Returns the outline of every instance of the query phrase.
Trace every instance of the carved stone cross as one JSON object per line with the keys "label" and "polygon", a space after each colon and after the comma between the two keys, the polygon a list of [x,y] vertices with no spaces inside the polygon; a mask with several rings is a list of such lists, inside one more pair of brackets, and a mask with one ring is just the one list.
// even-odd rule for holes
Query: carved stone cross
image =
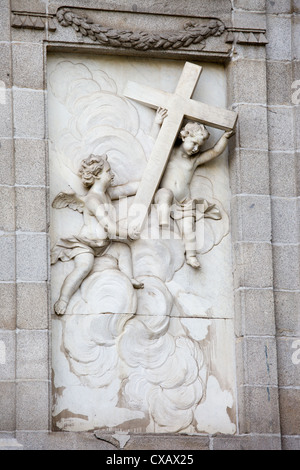
{"label": "carved stone cross", "polygon": [[181,128],[184,118],[195,120],[209,126],[227,131],[233,129],[235,125],[237,117],[236,113],[228,110],[208,105],[191,99],[199,78],[202,71],[202,67],[188,62],[186,62],[174,94],[154,89],[148,86],[142,85],[129,81],[127,84],[123,94],[127,97],[155,109],[164,108],[168,110],[167,116],[164,120],[161,129],[157,138],[134,200],[133,207],[138,213],[138,223],[140,230],[143,225],[154,196],[164,172],[167,163],[177,136]]}

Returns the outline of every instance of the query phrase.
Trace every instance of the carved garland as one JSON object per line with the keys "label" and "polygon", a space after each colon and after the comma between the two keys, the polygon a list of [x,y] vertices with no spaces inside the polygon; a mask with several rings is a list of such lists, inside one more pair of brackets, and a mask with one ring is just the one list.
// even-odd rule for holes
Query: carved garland
{"label": "carved garland", "polygon": [[174,32],[153,33],[147,32],[136,32],[125,30],[123,31],[95,24],[89,19],[81,17],[67,9],[62,9],[57,12],[57,19],[62,26],[67,27],[71,26],[83,36],[88,37],[92,40],[108,47],[117,47],[132,48],[145,51],[151,49],[174,49],[185,48],[193,44],[199,44],[205,48],[205,39],[212,36],[220,36],[225,30],[225,25],[219,20],[210,20],[207,25],[198,25],[194,22],[190,22],[185,25],[184,31]]}

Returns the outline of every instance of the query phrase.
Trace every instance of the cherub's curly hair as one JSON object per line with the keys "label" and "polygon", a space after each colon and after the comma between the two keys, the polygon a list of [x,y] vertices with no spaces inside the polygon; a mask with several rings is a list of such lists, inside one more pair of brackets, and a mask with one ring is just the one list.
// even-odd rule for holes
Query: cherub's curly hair
{"label": "cherub's curly hair", "polygon": [[207,140],[208,139],[210,135],[205,126],[196,122],[189,122],[181,129],[180,133],[180,137],[183,138],[187,137],[189,135],[194,135],[198,133],[200,131],[202,134],[205,140]]}
{"label": "cherub's curly hair", "polygon": [[83,185],[87,188],[90,188],[94,184],[95,178],[100,175],[103,169],[104,164],[107,159],[107,155],[97,155],[91,154],[88,158],[83,160],[78,173],[82,180]]}

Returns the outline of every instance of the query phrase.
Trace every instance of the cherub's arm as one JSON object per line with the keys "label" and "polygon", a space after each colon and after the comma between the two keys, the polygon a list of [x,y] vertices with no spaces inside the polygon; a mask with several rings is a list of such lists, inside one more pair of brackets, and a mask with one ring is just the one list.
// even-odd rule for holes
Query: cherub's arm
{"label": "cherub's arm", "polygon": [[198,166],[206,163],[217,157],[223,153],[226,148],[228,143],[228,139],[234,134],[234,130],[225,132],[224,133],[214,147],[203,152],[202,152],[196,160],[196,166]]}
{"label": "cherub's arm", "polygon": [[107,232],[108,238],[112,239],[116,237],[122,239],[135,239],[139,238],[139,234],[135,228],[128,231],[127,229],[120,226],[109,215],[109,214],[113,208],[109,207],[110,204],[105,201],[103,203],[99,203],[99,200],[92,198],[87,198],[86,206],[92,215],[96,218],[98,222],[104,229]]}
{"label": "cherub's arm", "polygon": [[136,194],[140,182],[136,181],[121,185],[114,187],[110,186],[107,192],[112,200],[118,200],[119,198],[133,196]]}
{"label": "cherub's arm", "polygon": [[107,201],[103,200],[103,203],[99,201],[99,199],[92,196],[87,196],[86,199],[85,204],[90,214],[96,218],[98,222],[103,228],[107,234],[110,239],[119,235],[115,221],[109,216],[110,208],[108,205]]}
{"label": "cherub's arm", "polygon": [[134,226],[126,228],[123,227],[110,218],[104,208],[104,211],[97,211],[97,219],[107,233],[110,239],[116,237],[120,239],[127,239],[132,241],[140,238],[140,231]]}
{"label": "cherub's arm", "polygon": [[167,110],[163,108],[158,108],[157,110],[155,119],[151,130],[151,134],[150,134],[153,139],[156,139],[160,130],[162,124],[164,120],[167,116]]}

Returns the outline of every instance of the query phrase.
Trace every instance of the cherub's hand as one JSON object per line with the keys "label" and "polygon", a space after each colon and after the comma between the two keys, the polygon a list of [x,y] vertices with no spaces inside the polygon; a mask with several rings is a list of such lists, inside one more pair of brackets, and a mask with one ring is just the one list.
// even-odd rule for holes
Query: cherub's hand
{"label": "cherub's hand", "polygon": [[233,135],[234,135],[235,131],[234,129],[229,131],[224,132],[224,137],[228,139]]}
{"label": "cherub's hand", "polygon": [[140,231],[137,226],[133,226],[128,228],[128,236],[130,240],[136,240],[140,238]]}
{"label": "cherub's hand", "polygon": [[161,107],[157,109],[157,111],[155,119],[155,123],[161,125],[166,117],[167,117],[167,109]]}

